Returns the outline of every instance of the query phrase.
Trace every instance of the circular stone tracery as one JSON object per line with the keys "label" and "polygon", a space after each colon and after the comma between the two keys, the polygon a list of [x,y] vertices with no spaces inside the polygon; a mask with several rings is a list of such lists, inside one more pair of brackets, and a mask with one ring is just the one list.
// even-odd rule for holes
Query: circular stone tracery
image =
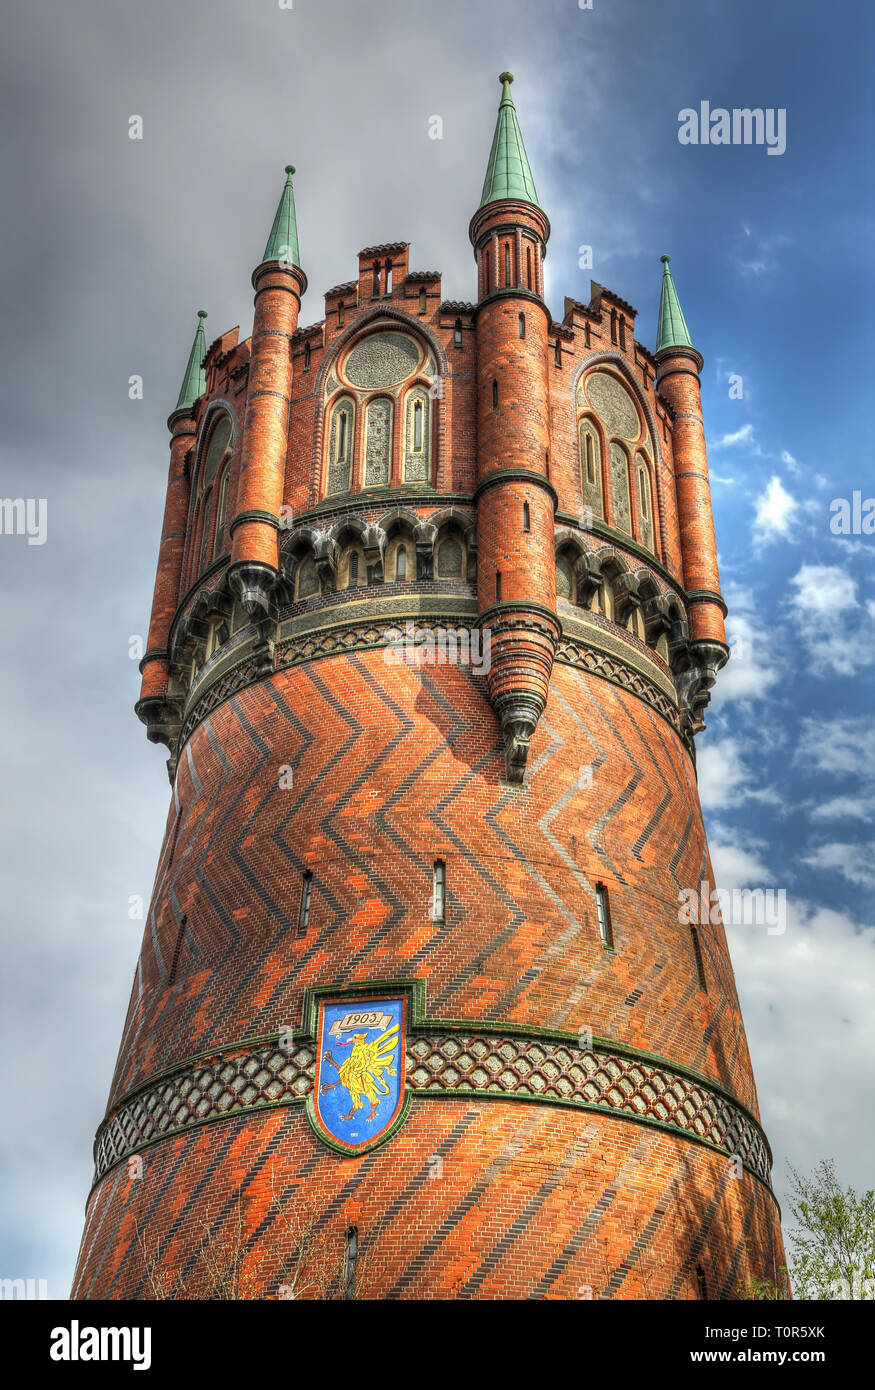
{"label": "circular stone tracery", "polygon": [[631,396],[615,377],[605,372],[594,372],[587,377],[585,383],[586,397],[601,419],[608,433],[630,441],[638,440],[641,428],[637,411]]}
{"label": "circular stone tracery", "polygon": [[369,336],[355,344],[346,358],[343,369],[344,375],[350,384],[361,389],[375,389],[392,387],[414,373],[419,366],[421,354],[416,342],[406,334],[394,332],[380,332]]}

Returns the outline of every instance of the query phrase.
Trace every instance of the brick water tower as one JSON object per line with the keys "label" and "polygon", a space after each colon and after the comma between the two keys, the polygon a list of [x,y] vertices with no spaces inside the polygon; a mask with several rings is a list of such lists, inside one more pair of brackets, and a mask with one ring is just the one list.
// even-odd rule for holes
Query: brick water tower
{"label": "brick water tower", "polygon": [[200,321],[170,430],[170,473],[138,717],[170,753],[171,807],[107,1110],[96,1137],[94,1175],[73,1291],[75,1298],[215,1297],[233,1264],[242,1297],[732,1299],[783,1262],[779,1217],[725,932],[719,922],[691,923],[679,909],[683,891],[713,882],[696,781],[694,741],[715,676],[727,657],[700,400],[701,366],[664,259],[656,351],[635,339],[636,309],[599,283],[554,321],[543,297],[549,222],[535,191],[506,72],[482,197],[469,226],[477,274],[476,303],[445,300],[438,271],[411,270],[403,240],[361,250],[355,278],[328,291],[320,322],[298,326],[306,279],[299,252],[291,166],[254,284],[253,334],[226,331],[208,347]]}

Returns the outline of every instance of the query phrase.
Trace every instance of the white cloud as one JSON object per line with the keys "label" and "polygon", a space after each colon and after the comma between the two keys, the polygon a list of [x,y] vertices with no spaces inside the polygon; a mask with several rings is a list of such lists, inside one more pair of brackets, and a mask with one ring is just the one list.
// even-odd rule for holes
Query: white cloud
{"label": "white cloud", "polygon": [[744,761],[739,741],[730,736],[715,739],[712,734],[700,743],[697,753],[697,778],[701,804],[705,810],[722,810],[748,800],[780,804],[780,800],[774,790],[758,785],[756,775]]}
{"label": "white cloud", "polygon": [[768,541],[780,537],[789,538],[798,509],[798,502],[786,489],[778,476],[773,474],[763,492],[755,500],[755,510],[754,533],[757,540]]}
{"label": "white cloud", "polygon": [[754,427],[748,423],[735,432],[725,433],[712,443],[712,448],[716,449],[730,447],[735,447],[739,445],[755,445]]}
{"label": "white cloud", "polygon": [[[775,1154],[774,1180],[779,1201],[785,1197],[788,1162],[805,1171],[823,1157],[835,1156],[842,1180],[859,1187],[872,1185],[866,1142],[861,1146],[861,1113],[851,1098],[871,1089],[871,1059],[875,1045],[875,928],[809,901],[788,897],[787,932],[770,937],[762,926],[731,925],[727,933],[758,1088],[763,1122]],[[767,845],[734,840],[730,832],[721,830],[710,847],[717,885],[727,888],[782,887],[769,866],[772,856]]]}
{"label": "white cloud", "polygon": [[875,816],[875,797],[855,796],[836,796],[827,801],[815,805],[811,812],[812,818],[833,820],[842,819],[869,821]]}
{"label": "white cloud", "polygon": [[819,846],[804,857],[802,861],[810,866],[832,873],[838,873],[848,882],[855,886],[870,891],[875,889],[875,842],[861,845],[837,842],[830,842]]}
{"label": "white cloud", "polygon": [[797,762],[807,762],[813,771],[827,773],[841,777],[855,777],[870,781],[875,775],[875,740],[873,736],[871,719],[862,716],[842,717],[831,719],[820,716],[809,716],[802,720],[801,735],[796,756]]}
{"label": "white cloud", "polygon": [[850,676],[870,665],[875,659],[872,642],[875,613],[871,604],[861,605],[857,600],[857,582],[848,571],[838,566],[805,564],[792,579],[789,606],[801,639],[810,657],[815,674],[830,673]]}
{"label": "white cloud", "polygon": [[776,653],[776,641],[773,629],[760,624],[753,591],[731,584],[725,591],[729,612],[726,625],[727,641],[730,647],[730,658],[718,677],[712,696],[711,707],[716,711],[730,702],[764,697],[781,679],[783,665]]}

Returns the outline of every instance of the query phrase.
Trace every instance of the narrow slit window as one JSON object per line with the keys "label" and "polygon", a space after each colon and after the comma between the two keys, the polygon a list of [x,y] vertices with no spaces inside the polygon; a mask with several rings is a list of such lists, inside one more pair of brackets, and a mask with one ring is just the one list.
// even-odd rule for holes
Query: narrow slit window
{"label": "narrow slit window", "polygon": [[312,883],[312,874],[309,870],[303,874],[302,883],[302,889],[297,934],[299,938],[305,935],[308,927],[310,910]]}
{"label": "narrow slit window", "polygon": [[454,347],[462,347],[462,324],[460,319],[456,319],[454,326]]}
{"label": "narrow slit window", "polygon": [[518,317],[518,331],[520,339],[525,339],[525,315],[521,312]]}
{"label": "narrow slit window", "polygon": [[613,935],[607,889],[599,883],[596,887],[596,901],[599,930],[602,943],[606,949],[613,949]]}
{"label": "narrow slit window", "polygon": [[407,557],[405,548],[401,545],[396,554],[395,574],[396,580],[404,580],[407,576]]}
{"label": "narrow slit window", "polygon": [[342,327],[344,324],[344,309],[345,307],[343,301],[340,301],[337,309],[337,315],[338,327]]}
{"label": "narrow slit window", "polygon": [[500,571],[496,571],[495,594],[495,598],[498,603],[502,600],[502,576]]}
{"label": "narrow slit window", "polygon": [[527,287],[531,290],[533,289],[532,266],[532,257],[531,248],[527,247],[526,252],[527,278]]}
{"label": "narrow slit window", "polygon": [[524,532],[529,532],[531,528],[530,507],[528,502],[523,502],[523,528]]}
{"label": "narrow slit window", "polygon": [[585,435],[586,469],[587,483],[594,486],[596,479],[593,447],[593,440],[591,435],[588,431]]}
{"label": "narrow slit window", "polygon": [[611,312],[610,323],[611,339],[612,343],[617,344],[617,316],[616,311],[612,309]]}
{"label": "narrow slit window", "polygon": [[585,346],[588,350],[590,347],[590,327],[587,322],[584,326],[584,340]]}
{"label": "narrow slit window", "polygon": [[698,931],[694,925],[690,927],[692,945],[694,956],[699,987],[703,992],[707,992],[707,984],[704,971],[704,967]]}
{"label": "narrow slit window", "polygon": [[493,409],[497,409],[498,405],[498,384],[496,380],[493,380],[492,387],[492,403]]}
{"label": "narrow slit window", "polygon": [[381,288],[381,271],[379,263],[375,263],[373,267],[373,297],[379,297]]}
{"label": "narrow slit window", "polygon": [[626,332],[626,323],[625,316],[621,314],[619,322],[619,344],[621,349],[625,350],[626,342],[625,334]]}
{"label": "narrow slit window", "polygon": [[558,337],[555,346],[555,366],[560,369],[562,366],[561,343]]}
{"label": "narrow slit window", "polygon": [[353,552],[350,558],[350,584],[356,584],[359,577],[359,557],[358,552]]}
{"label": "narrow slit window", "polygon": [[413,450],[416,452],[421,452],[423,447],[423,420],[424,416],[423,403],[418,400],[414,403],[413,412]]}
{"label": "narrow slit window", "polygon": [[337,451],[337,462],[346,462],[347,454],[348,416],[346,411],[340,411],[338,418]]}
{"label": "narrow slit window", "polygon": [[309,343],[305,344],[304,357],[304,364],[303,368],[304,372],[310,372],[311,356],[311,347]]}
{"label": "narrow slit window", "polygon": [[419,293],[419,315],[425,315],[427,307],[427,298],[426,291],[423,287]]}
{"label": "narrow slit window", "polygon": [[356,1267],[358,1256],[358,1232],[356,1226],[351,1226],[346,1230],[343,1271],[343,1288],[342,1295],[343,1299],[351,1300],[355,1298],[355,1285]]}
{"label": "narrow slit window", "polygon": [[700,1301],[707,1301],[708,1297],[706,1280],[703,1268],[699,1264],[696,1268],[697,1296]]}
{"label": "narrow slit window", "polygon": [[510,244],[506,242],[504,248],[505,270],[505,285],[509,286],[511,283]]}
{"label": "narrow slit window", "polygon": [[437,860],[433,865],[432,921],[445,921],[446,903],[446,870],[445,861]]}
{"label": "narrow slit window", "polygon": [[387,260],[385,266],[385,295],[388,296],[392,293],[392,286],[393,268],[391,260]]}

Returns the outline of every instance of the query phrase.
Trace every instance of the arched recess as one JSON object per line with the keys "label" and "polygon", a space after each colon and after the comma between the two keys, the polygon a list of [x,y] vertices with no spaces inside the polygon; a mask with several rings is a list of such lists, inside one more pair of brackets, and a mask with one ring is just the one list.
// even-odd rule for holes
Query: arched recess
{"label": "arched recess", "polygon": [[587,414],[581,416],[578,422],[578,438],[581,486],[581,494],[584,508],[592,513],[595,518],[605,519],[604,492],[604,463],[602,437],[595,416]]}
{"label": "arched recess", "polygon": [[364,443],[364,468],[362,484],[364,488],[387,486],[391,483],[392,472],[394,403],[391,397],[380,395],[370,399],[365,406]]}
{"label": "arched recess", "polygon": [[432,474],[432,423],[431,398],[428,388],[418,381],[405,392],[403,409],[404,427],[402,458],[402,480],[404,484],[419,482],[430,483]]}
{"label": "arched recess", "polygon": [[658,557],[661,553],[658,514],[654,504],[655,492],[655,475],[652,463],[646,450],[639,448],[635,456],[635,478],[638,502],[637,506],[640,543]]}
{"label": "arched recess", "polygon": [[433,541],[433,572],[436,579],[464,581],[470,583],[476,580],[477,539],[476,534],[476,521],[472,516],[456,507],[446,507],[429,515],[428,521],[432,529]]}
{"label": "arched recess", "polygon": [[194,474],[194,486],[192,490],[190,536],[191,540],[186,579],[187,588],[213,562],[217,554],[213,539],[216,514],[215,506],[217,478],[221,471],[221,485],[227,474],[228,482],[224,489],[225,499],[230,481],[230,472],[234,433],[234,417],[219,402],[208,410],[202,430]]}
{"label": "arched recess", "polygon": [[325,496],[347,493],[352,490],[354,460],[356,404],[350,395],[342,394],[331,403],[325,478]]}
{"label": "arched recess", "polygon": [[[591,352],[585,356],[572,374],[569,384],[570,401],[577,420],[590,407],[582,387],[583,378],[593,371],[604,371],[616,377],[632,398],[645,426],[636,439],[623,439],[632,457],[640,447],[649,456],[651,464],[650,474],[654,530],[655,554],[661,558],[665,523],[665,487],[674,488],[673,471],[664,458],[661,444],[659,423],[650,402],[622,354],[608,350]],[[605,436],[619,438],[615,431],[606,429]],[[605,520],[610,524],[615,524],[608,513],[606,504]],[[609,463],[606,458],[605,474],[609,471]]]}
{"label": "arched recess", "polygon": [[[337,392],[342,389],[339,365],[355,341],[377,331],[405,332],[420,344],[424,365],[430,373],[444,381],[449,379],[449,360],[444,346],[428,323],[395,304],[380,302],[361,315],[334,339],[330,351],[323,354],[314,382],[314,394],[317,406],[314,459],[310,480],[310,504],[324,494],[325,470],[322,461],[327,453],[330,413]],[[431,472],[435,487],[442,485],[443,459],[452,457],[452,421],[442,412],[440,400],[432,402]],[[397,447],[398,436],[403,433],[404,421],[396,406],[394,427],[396,440],[395,457],[404,450]],[[403,478],[403,456],[398,464],[399,474]],[[430,383],[427,378],[423,383],[427,390]]]}
{"label": "arched recess", "polygon": [[418,579],[417,542],[417,531],[419,527],[419,518],[413,513],[401,508],[396,508],[380,519],[378,526],[385,536],[384,573],[387,582],[406,582]]}

